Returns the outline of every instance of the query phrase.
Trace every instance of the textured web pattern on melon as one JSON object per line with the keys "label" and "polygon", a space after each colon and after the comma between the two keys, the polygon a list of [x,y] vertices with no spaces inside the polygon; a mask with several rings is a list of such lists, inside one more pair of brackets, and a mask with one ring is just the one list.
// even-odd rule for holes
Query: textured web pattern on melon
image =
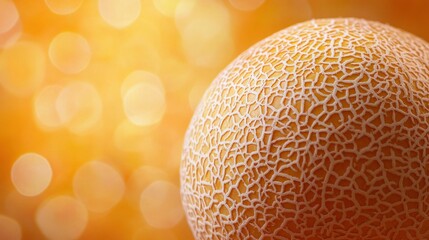
{"label": "textured web pattern on melon", "polygon": [[429,239],[429,47],[427,43],[407,33],[383,24],[356,19],[325,19],[310,21],[290,27],[260,42],[241,55],[218,76],[207,91],[192,120],[186,136],[182,158],[181,175],[183,204],[195,237],[199,239],[337,239]]}

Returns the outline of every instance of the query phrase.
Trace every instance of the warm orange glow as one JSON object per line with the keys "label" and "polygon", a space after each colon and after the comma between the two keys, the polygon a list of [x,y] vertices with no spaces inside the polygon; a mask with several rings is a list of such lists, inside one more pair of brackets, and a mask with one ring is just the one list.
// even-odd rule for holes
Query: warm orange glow
{"label": "warm orange glow", "polygon": [[252,11],[256,9],[261,6],[264,2],[266,0],[229,0],[229,1],[233,7],[239,10],[244,11]]}
{"label": "warm orange glow", "polygon": [[37,87],[39,87],[44,80],[45,76],[45,54],[42,48],[38,44],[26,41],[22,41],[4,50],[0,56],[0,84],[11,93],[20,96],[31,94]]}
{"label": "warm orange glow", "polygon": [[65,0],[0,0],[0,239],[157,239],[186,240],[192,238],[179,198],[179,168],[184,135],[192,115],[210,83],[235,57],[258,41],[290,25],[313,18],[332,17],[361,17],[388,23],[429,41],[428,1],[374,1],[370,0],[356,1],[297,0],[279,1],[255,0]]}

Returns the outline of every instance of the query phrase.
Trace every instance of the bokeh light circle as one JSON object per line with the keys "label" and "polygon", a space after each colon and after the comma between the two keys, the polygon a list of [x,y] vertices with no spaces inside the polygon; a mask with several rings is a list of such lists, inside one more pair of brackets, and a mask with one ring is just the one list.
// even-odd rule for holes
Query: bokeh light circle
{"label": "bokeh light circle", "polygon": [[19,20],[19,14],[13,1],[11,0],[0,0],[0,34],[8,31],[13,28],[13,27]]}
{"label": "bokeh light circle", "polygon": [[136,71],[129,75],[124,82],[122,90],[123,94],[123,103],[125,114],[131,122],[139,126],[145,126],[154,124],[160,121],[162,118],[166,109],[166,103],[164,91],[161,81],[154,75],[143,71]]}
{"label": "bokeh light circle", "polygon": [[77,200],[69,196],[57,196],[42,203],[37,210],[36,215],[36,223],[44,235],[49,239],[59,240],[78,239],[85,229],[88,221],[88,214],[87,210],[83,204]]}
{"label": "bokeh light circle", "polygon": [[181,0],[153,0],[153,3],[156,9],[162,14],[168,17],[174,17],[177,5],[179,4]]}
{"label": "bokeh light circle", "polygon": [[35,117],[38,123],[42,126],[46,128],[56,128],[61,126],[62,124],[61,120],[56,107],[56,104],[58,97],[62,90],[62,87],[58,85],[50,85],[43,88],[36,96],[34,102],[34,111]]}
{"label": "bokeh light circle", "polygon": [[231,32],[231,23],[229,11],[221,2],[215,1],[183,1],[178,4],[175,16],[176,25],[181,35],[182,41],[182,46],[185,54],[189,62],[194,65],[203,67],[212,68],[220,67],[230,60],[234,52],[234,44]]}
{"label": "bokeh light circle", "polygon": [[49,185],[51,181],[52,177],[52,171],[50,163],[42,156],[38,154],[34,153],[27,153],[20,156],[14,163],[12,167],[11,174],[11,178],[12,182],[16,189],[19,193],[25,196],[35,196],[41,194]]}
{"label": "bokeh light circle", "polygon": [[15,220],[9,217],[4,215],[0,215],[0,239],[9,240],[20,240],[22,236],[22,233],[20,224]]}
{"label": "bokeh light circle", "polygon": [[91,50],[90,46],[88,42],[84,37],[79,34],[72,32],[62,32],[54,37],[49,46],[49,57],[53,65],[58,69],[64,73],[69,74],[75,74],[80,72],[84,70],[89,64],[91,57]]}
{"label": "bokeh light circle", "polygon": [[139,206],[142,191],[152,183],[156,181],[163,180],[167,180],[168,176],[167,172],[162,169],[156,167],[150,166],[141,166],[133,171],[130,177],[127,182],[127,195],[130,201],[137,206]]}
{"label": "bokeh light circle", "polygon": [[114,206],[122,199],[125,189],[125,184],[123,179],[117,170],[110,165],[100,161],[91,161],[80,167],[76,173],[73,180],[73,189],[75,194],[87,207],[90,211],[97,212],[105,212],[109,210]]}
{"label": "bokeh light circle", "polygon": [[222,2],[218,1],[209,1],[187,0],[183,0],[185,1],[180,1],[176,8],[175,17],[175,23],[178,30],[182,33],[184,29],[188,27],[189,24],[193,24],[195,22],[200,22],[200,26],[206,30],[215,33],[222,31],[230,31],[230,15],[228,10]]}
{"label": "bokeh light circle", "polygon": [[141,4],[140,0],[98,0],[98,6],[100,14],[104,21],[105,21],[110,25],[116,28],[124,28],[128,26],[134,22],[139,16],[141,12]]}
{"label": "bokeh light circle", "polygon": [[82,4],[83,0],[45,0],[45,3],[52,12],[59,15],[64,15],[71,14],[77,11]]}
{"label": "bokeh light circle", "polygon": [[194,110],[195,110],[199,103],[205,92],[208,87],[208,84],[206,83],[196,83],[191,89],[188,96],[189,105],[193,111]]}
{"label": "bokeh light circle", "polygon": [[181,204],[179,188],[171,182],[165,181],[156,181],[151,184],[142,192],[140,202],[140,208],[144,218],[149,225],[155,228],[166,229],[173,227],[183,218],[183,213]]}
{"label": "bokeh light circle", "polygon": [[82,81],[74,81],[65,86],[59,94],[56,103],[56,108],[61,122],[70,128],[70,131],[76,134],[84,134],[92,129],[99,120],[100,120],[102,112],[102,103],[101,98],[96,88],[90,83]]}
{"label": "bokeh light circle", "polygon": [[30,94],[42,84],[45,74],[45,55],[42,49],[36,44],[31,42],[21,41],[8,48],[4,49],[4,51],[0,52],[0,84],[7,90],[13,94],[20,96],[24,96]]}
{"label": "bokeh light circle", "polygon": [[129,89],[136,85],[140,83],[146,83],[155,86],[161,90],[163,93],[164,91],[162,83],[162,82],[158,75],[154,74],[154,73],[142,70],[137,70],[133,71],[129,74],[127,76],[122,83],[121,88],[121,96],[124,97]]}
{"label": "bokeh light circle", "polygon": [[20,21],[18,21],[11,29],[6,32],[2,33],[0,33],[0,49],[4,48],[8,48],[12,46],[18,41],[22,34],[23,29],[22,28],[22,22]]}
{"label": "bokeh light circle", "polygon": [[225,31],[216,33],[212,32],[212,28],[205,26],[205,23],[195,21],[184,30],[182,36],[182,45],[189,62],[197,66],[207,67],[212,68],[223,64],[232,57],[232,53],[234,52],[234,45],[232,37],[229,32]]}

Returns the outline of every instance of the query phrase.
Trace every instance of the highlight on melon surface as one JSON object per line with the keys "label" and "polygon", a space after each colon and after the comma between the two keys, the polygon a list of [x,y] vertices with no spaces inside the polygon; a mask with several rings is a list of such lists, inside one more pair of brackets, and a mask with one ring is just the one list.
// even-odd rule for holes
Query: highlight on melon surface
{"label": "highlight on melon surface", "polygon": [[261,41],[242,54],[221,72],[208,89],[198,107],[187,131],[181,165],[181,186],[182,200],[189,223],[196,239],[345,239],[380,240],[429,239],[429,44],[415,36],[391,26],[371,21],[350,18],[313,20],[289,27]]}

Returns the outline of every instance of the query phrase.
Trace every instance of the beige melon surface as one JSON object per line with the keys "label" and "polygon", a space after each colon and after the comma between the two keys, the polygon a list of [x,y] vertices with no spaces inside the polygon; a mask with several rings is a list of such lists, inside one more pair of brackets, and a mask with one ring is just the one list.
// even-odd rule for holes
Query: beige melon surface
{"label": "beige melon surface", "polygon": [[192,120],[186,136],[182,158],[181,177],[183,205],[196,239],[309,239],[356,240],[429,239],[429,44],[410,34],[384,24],[357,19],[320,19],[295,25],[266,38],[239,56],[218,76],[207,91]]}

